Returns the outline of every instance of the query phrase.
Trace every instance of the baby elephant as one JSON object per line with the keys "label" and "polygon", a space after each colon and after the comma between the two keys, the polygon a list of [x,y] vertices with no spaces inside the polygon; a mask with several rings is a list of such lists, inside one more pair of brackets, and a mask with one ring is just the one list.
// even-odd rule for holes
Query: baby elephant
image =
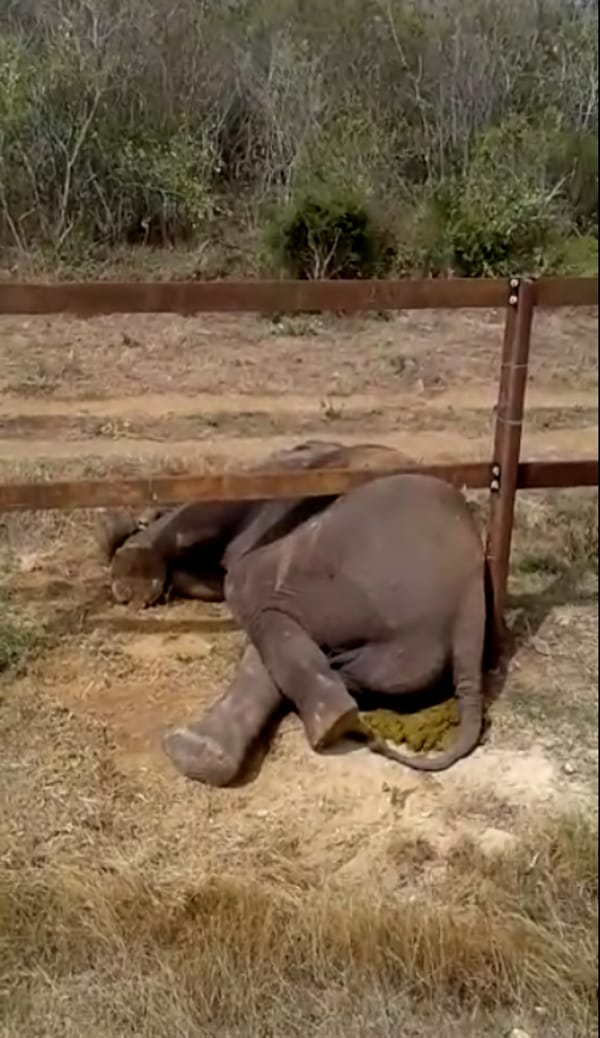
{"label": "baby elephant", "polygon": [[280,537],[250,548],[233,540],[226,546],[222,557],[225,599],[250,641],[232,685],[201,721],[168,733],[163,745],[178,769],[188,777],[215,785],[226,785],[236,778],[253,742],[284,701],[290,702],[302,719],[310,745],[317,751],[358,728],[358,709],[354,695],[362,690],[395,696],[421,691],[438,681],[449,667],[452,673],[461,717],[454,745],[434,757],[403,755],[377,740],[370,748],[418,770],[442,771],[469,753],[478,743],[483,726],[482,673],[490,644],[492,612],[483,547],[475,521],[461,492],[443,480],[407,473],[377,478],[339,498]]}

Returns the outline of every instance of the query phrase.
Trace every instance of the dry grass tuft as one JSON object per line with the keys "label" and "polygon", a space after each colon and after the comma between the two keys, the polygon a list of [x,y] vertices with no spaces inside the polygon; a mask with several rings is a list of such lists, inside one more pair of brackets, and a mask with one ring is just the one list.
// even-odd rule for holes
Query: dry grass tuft
{"label": "dry grass tuft", "polygon": [[[180,863],[161,869],[138,868],[123,860],[92,864],[88,858],[46,862],[42,867],[0,868],[0,925],[7,1034],[24,1033],[16,1026],[33,1025],[40,996],[48,986],[68,1000],[86,986],[87,1014],[77,1019],[82,1030],[101,1019],[105,1033],[157,1035],[188,1034],[303,1034],[323,1011],[330,1016],[329,1034],[341,1033],[352,1012],[359,1020],[373,1000],[390,1006],[389,1033],[399,1033],[398,1000],[405,1006],[416,997],[425,1014],[471,1012],[537,1006],[567,1034],[586,1035],[594,1023],[597,985],[597,833],[583,817],[553,817],[526,828],[511,855],[490,858],[468,841],[457,844],[436,879],[416,886],[400,877],[395,896],[343,889],[323,876],[320,885],[271,884],[259,874],[195,874]],[[47,1034],[63,1034],[59,1012]]]}
{"label": "dry grass tuft", "polygon": [[12,608],[9,600],[0,586],[0,672],[10,667],[21,666],[31,659],[34,653],[40,650],[46,642],[45,632],[41,626]]}
{"label": "dry grass tuft", "polygon": [[575,580],[598,567],[598,496],[596,490],[580,489],[547,493],[535,492],[518,496],[515,514],[515,549],[513,561],[516,568],[521,574],[546,574],[552,576],[569,576]]}

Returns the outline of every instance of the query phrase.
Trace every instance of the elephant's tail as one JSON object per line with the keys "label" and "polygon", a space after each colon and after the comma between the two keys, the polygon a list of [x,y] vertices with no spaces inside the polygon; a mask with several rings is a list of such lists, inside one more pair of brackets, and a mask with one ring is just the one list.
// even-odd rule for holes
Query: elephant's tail
{"label": "elephant's tail", "polygon": [[484,564],[484,584],[486,619],[482,663],[482,668],[484,672],[495,670],[499,665],[501,659],[504,637],[505,633],[503,619],[497,615],[495,608],[495,599],[489,561],[486,556]]}
{"label": "elephant's tail", "polygon": [[[474,692],[459,698],[459,710],[460,718],[456,740],[448,749],[433,757],[409,756],[399,752],[387,745],[384,740],[374,739],[369,744],[372,751],[384,755],[389,759],[407,766],[415,770],[434,772],[445,770],[469,754],[479,743],[483,726],[483,695],[480,687]],[[485,621],[482,651],[482,670],[491,670],[497,667],[500,659],[502,643],[502,635],[494,608],[494,595],[489,565],[486,558],[484,568],[484,595]],[[477,594],[481,595],[480,585]]]}

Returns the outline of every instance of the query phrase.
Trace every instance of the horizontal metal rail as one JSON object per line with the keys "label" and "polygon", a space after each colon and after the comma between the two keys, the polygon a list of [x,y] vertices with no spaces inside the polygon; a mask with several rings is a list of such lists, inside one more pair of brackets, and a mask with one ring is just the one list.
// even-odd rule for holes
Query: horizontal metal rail
{"label": "horizontal metal rail", "polygon": [[[70,314],[86,316],[126,313],[262,312],[342,311],[347,312],[382,310],[428,309],[497,308],[506,306],[510,291],[510,282],[503,279],[451,279],[354,280],[324,280],[320,281],[258,280],[200,282],[148,282],[18,283],[8,282],[0,284],[0,314],[29,315]],[[535,305],[543,307],[598,306],[598,278],[539,278],[534,284]]]}
{"label": "horizontal metal rail", "polygon": [[[238,471],[140,479],[121,479],[50,481],[0,484],[0,511],[38,510],[141,506],[151,503],[171,504],[205,500],[210,501],[283,499],[309,496],[336,495],[376,478],[399,472],[412,472],[433,475],[461,487],[476,489],[489,488],[493,477],[491,464],[484,462],[414,466],[381,466],[369,469],[323,469],[274,472]],[[518,472],[518,489],[560,488],[598,485],[598,459],[520,462]]]}

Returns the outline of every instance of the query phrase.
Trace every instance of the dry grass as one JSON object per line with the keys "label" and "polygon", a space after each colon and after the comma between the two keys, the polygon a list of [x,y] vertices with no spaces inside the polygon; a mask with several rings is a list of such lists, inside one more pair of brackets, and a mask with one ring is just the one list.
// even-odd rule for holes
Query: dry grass
{"label": "dry grass", "polygon": [[[323,315],[316,321],[303,318],[274,324],[272,319],[251,315],[118,315],[81,320],[67,317],[3,317],[0,321],[0,390],[25,397],[33,404],[56,395],[67,400],[90,398],[106,399],[150,393],[265,393],[265,362],[269,370],[268,394],[344,395],[369,392],[418,394],[452,388],[464,390],[465,383],[496,388],[505,314],[497,311],[419,311],[395,314],[385,322],[370,314],[341,317]],[[574,311],[539,311],[533,327],[530,369],[529,406],[538,387],[552,393],[569,388],[574,393],[588,392],[597,387],[597,312],[580,308]],[[594,406],[588,399],[572,399],[572,405]]]}
{"label": "dry grass", "polygon": [[[262,874],[200,874],[181,863],[142,869],[124,860],[91,863],[89,857],[47,862],[39,867],[0,868],[0,891],[5,1035],[65,1034],[67,1021],[76,1019],[81,1033],[158,1036],[184,1035],[423,1034],[399,1029],[420,1014],[422,1027],[475,1014],[481,1025],[503,1012],[520,1015],[534,1007],[545,1020],[545,1034],[582,1036],[593,1033],[596,1001],[597,837],[593,825],[583,819],[555,818],[528,824],[522,840],[509,856],[490,859],[468,843],[457,845],[437,883],[399,883],[395,896],[383,898],[368,890],[345,892],[323,875],[321,884],[306,884],[289,859],[278,863],[279,882],[269,882]],[[269,872],[278,864],[264,847]],[[417,844],[412,851],[418,861],[424,850]]]}
{"label": "dry grass", "polygon": [[[371,863],[372,884],[337,876],[326,861],[310,864],[290,826],[277,831],[257,821],[242,831],[226,797],[157,779],[141,783],[116,769],[110,732],[55,705],[14,693],[9,683],[0,744],[7,747],[0,784],[6,798],[0,841],[0,1033],[6,1038],[76,1036],[134,1038],[231,1038],[317,1035],[325,1038],[495,1037],[518,1025],[537,1038],[584,1038],[595,1033],[597,1001],[597,821],[589,807],[537,811],[476,790],[446,802],[440,820],[456,829],[456,839],[443,848],[405,822],[401,803],[397,822]],[[597,503],[593,492],[523,497],[516,530],[514,581],[518,587],[542,589],[568,574],[572,594],[597,567]],[[540,722],[564,730],[570,707],[560,688],[555,703],[529,690],[528,701],[542,702]],[[527,737],[536,728],[518,698],[519,675],[500,704]],[[492,853],[475,835],[489,825],[506,840]],[[379,884],[376,862],[394,878]],[[549,557],[533,563],[544,539]]]}
{"label": "dry grass", "polygon": [[597,572],[598,560],[598,494],[595,488],[568,491],[534,492],[519,495],[515,512],[515,549],[512,560],[515,573],[520,577],[538,574],[554,577],[569,577],[575,582],[587,573]]}
{"label": "dry grass", "polygon": [[35,650],[41,647],[43,636],[41,629],[34,624],[25,622],[19,617],[12,615],[6,602],[0,594],[0,610],[2,614],[0,621],[0,672],[11,666],[22,665],[31,655]]}

